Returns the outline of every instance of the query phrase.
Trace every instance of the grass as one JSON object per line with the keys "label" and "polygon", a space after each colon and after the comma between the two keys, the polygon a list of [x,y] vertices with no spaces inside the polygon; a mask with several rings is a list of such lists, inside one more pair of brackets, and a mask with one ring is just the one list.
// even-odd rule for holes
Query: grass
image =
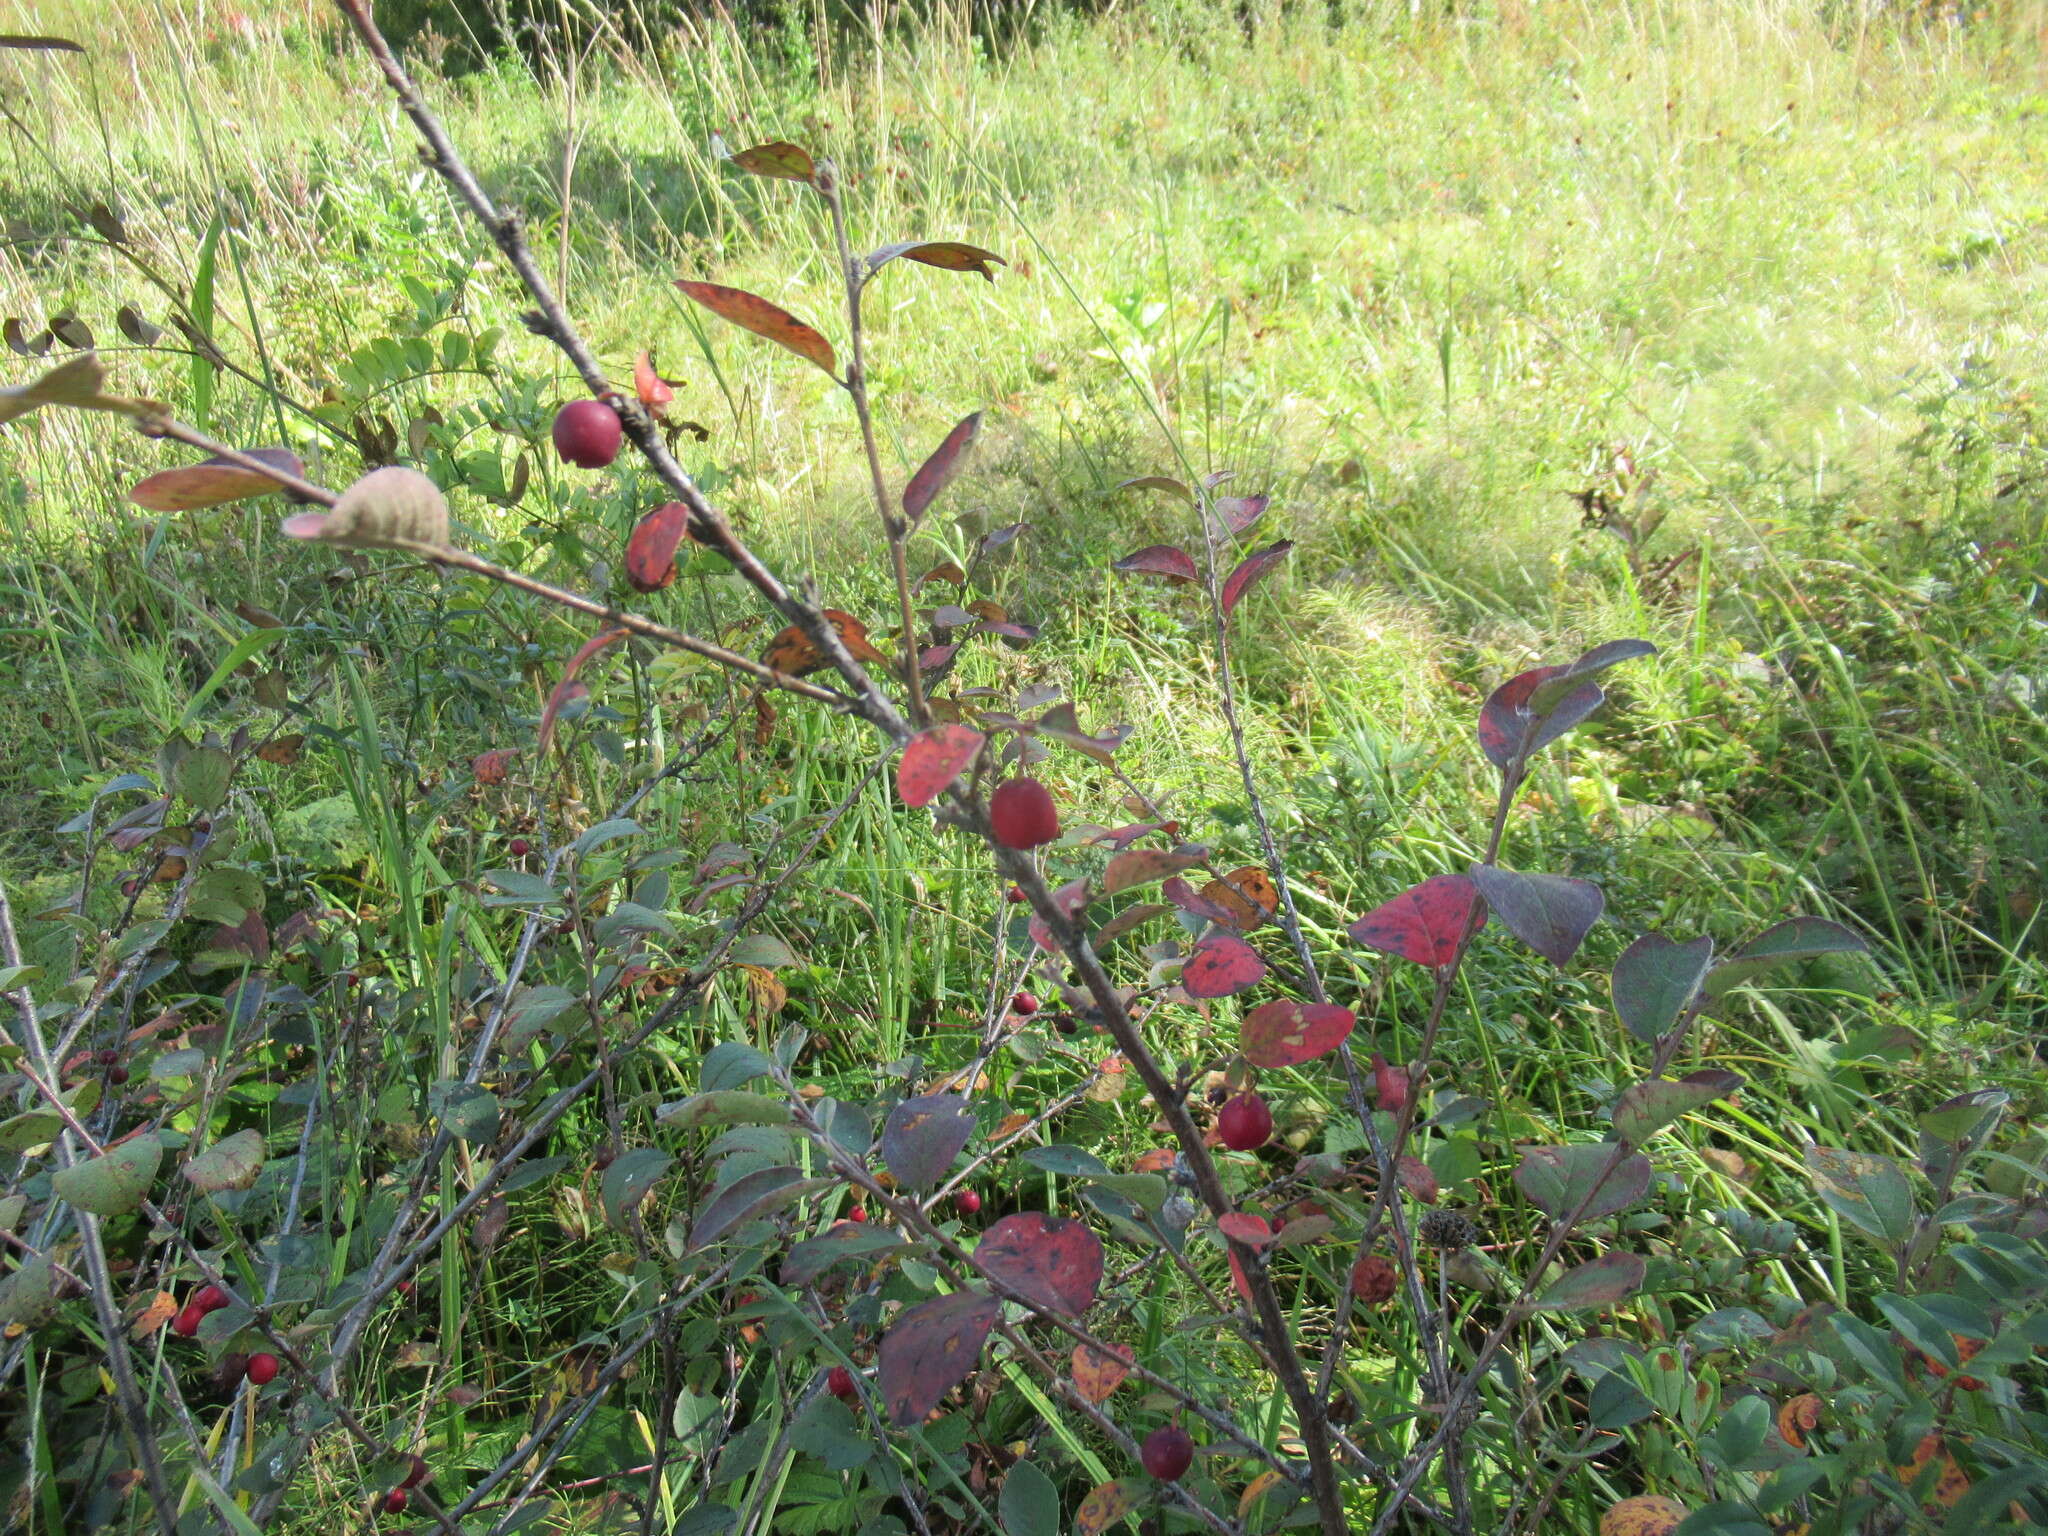
{"label": "grass", "polygon": [[[2048,89],[2039,6],[1992,7],[1965,25],[1772,0],[1452,9],[1268,7],[1248,32],[1227,8],[1179,0],[1085,22],[1045,15],[1024,40],[993,49],[947,7],[833,44],[795,24],[764,47],[710,25],[669,57],[503,63],[431,89],[494,192],[518,204],[600,354],[620,378],[649,346],[708,435],[684,459],[770,558],[883,630],[890,600],[848,407],[819,375],[731,331],[706,330],[670,282],[691,275],[755,289],[834,333],[829,236],[811,202],[719,167],[709,139],[799,138],[852,173],[852,217],[870,246],[911,235],[978,241],[1010,258],[993,286],[898,264],[876,283],[872,342],[890,472],[904,476],[964,411],[990,406],[992,429],[917,547],[921,569],[967,560],[986,530],[1029,525],[987,568],[983,593],[1044,630],[1035,646],[976,655],[964,686],[1061,685],[1089,720],[1134,726],[1119,766],[1229,858],[1257,857],[1195,608],[1107,571],[1126,549],[1188,535],[1174,503],[1114,492],[1126,476],[1233,469],[1296,549],[1239,620],[1248,732],[1342,998],[1379,996],[1375,1042],[1405,1060],[1428,992],[1342,940],[1343,924],[1398,888],[1474,855],[1493,793],[1470,745],[1476,704],[1504,676],[1618,634],[1656,640],[1603,717],[1544,766],[1503,861],[1599,878],[1612,918],[1569,978],[1494,945],[1476,961],[1444,1055],[1492,1117],[1432,1151],[1461,1203],[1496,1199],[1516,1143],[1589,1135],[1633,1056],[1588,977],[1647,927],[1737,938],[1795,910],[1835,916],[1868,935],[1880,959],[1731,1016],[1703,1051],[1752,1079],[1739,1113],[1662,1145],[1673,1231],[1696,1235],[1723,1205],[1800,1225],[1773,1295],[1851,1301],[1872,1283],[1798,1163],[1807,1137],[1913,1155],[1911,1113],[1965,1087],[2009,1086],[2020,1118],[2048,1109],[2035,1043],[2043,1020],[2043,458],[2041,341],[2048,302]],[[542,699],[585,631],[506,592],[281,544],[273,503],[158,520],[126,503],[126,487],[178,455],[95,422],[41,412],[1,436],[0,872],[24,912],[53,908],[80,883],[81,841],[60,829],[180,728],[262,718],[241,678],[186,716],[256,605],[292,625],[268,656],[300,703],[307,753],[237,798],[278,919],[304,905],[348,913],[347,963],[387,978],[388,1038],[351,1069],[377,1105],[357,1175],[417,1151],[424,1084],[450,1074],[465,1011],[515,933],[475,884],[510,844],[591,824],[724,706],[713,679],[655,659],[608,659],[560,765],[531,764],[502,792],[468,786],[474,753],[529,744]],[[405,125],[312,2],[257,7],[0,4],[0,28],[85,38],[87,57],[6,56],[8,243],[0,259],[0,314],[82,319],[130,391],[160,396],[231,440],[291,443],[331,485],[360,472],[363,433],[411,431],[471,538],[511,565],[601,589],[652,487],[637,471],[571,478],[544,451],[547,418],[574,381],[520,325],[512,280],[419,165]],[[909,1076],[963,1065],[990,989],[998,888],[969,853],[874,790],[768,923],[801,953],[787,1014],[817,1035],[816,1073],[842,1090],[915,1053]],[[592,1186],[529,1191],[495,1245],[450,1244],[418,1303],[384,1321],[362,1396],[434,1437],[443,1467],[488,1465],[582,1347],[639,1305]],[[873,742],[792,705],[756,743],[724,744],[637,809],[647,848],[781,857],[868,768]],[[574,1157],[689,1087],[703,1043],[773,1033],[743,988],[731,987],[556,1136]],[[758,649],[768,632],[727,578],[701,572],[645,606]],[[561,1476],[644,1461],[643,1415],[669,1412],[645,1378],[607,1406]],[[1187,1300],[1164,1275],[1132,1313],[1138,1336],[1186,1372],[1233,1371],[1171,1331]],[[1059,1133],[1118,1163],[1153,1138],[1133,1101],[1084,1104]],[[331,1445],[286,1506],[300,1525],[328,1520],[375,1479]],[[121,305],[169,327],[170,290],[232,367],[117,341]],[[1109,776],[1064,753],[1045,766],[1073,820],[1128,820]],[[1578,1470],[1552,1519],[1576,1531],[1659,1465]],[[85,934],[46,919],[26,936],[53,970],[85,959],[121,902],[96,889]],[[708,1399],[730,1387],[706,1309],[665,1377]],[[1004,1059],[990,1095],[1027,1101],[1075,1081],[1058,1049],[1041,1064]],[[1306,1073],[1287,1099],[1303,1142],[1331,1151],[1326,1081]],[[779,1530],[853,1519],[822,1486],[785,1488]],[[339,1175],[321,1208],[352,1232],[375,1229]],[[169,988],[200,1017],[219,1012],[219,976]],[[798,1366],[746,1377],[750,1403],[802,1386]],[[516,512],[486,500],[524,455],[532,480]],[[118,209],[125,246],[93,238],[81,208]],[[1408,1369],[1385,1332],[1359,1380]],[[1529,1217],[1508,1207],[1492,1235],[1510,1258]],[[481,1409],[448,1406],[451,1382],[484,1390]],[[1659,1300],[1678,1327],[1714,1303]],[[1078,1491],[1086,1458],[1050,1451]]]}

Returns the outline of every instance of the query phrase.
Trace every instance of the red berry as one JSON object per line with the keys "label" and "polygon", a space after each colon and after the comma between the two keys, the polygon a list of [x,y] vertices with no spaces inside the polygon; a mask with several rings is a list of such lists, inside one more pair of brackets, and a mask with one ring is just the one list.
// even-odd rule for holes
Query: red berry
{"label": "red berry", "polygon": [[1252,1150],[1265,1144],[1271,1136],[1274,1122],[1270,1109],[1262,1098],[1254,1092],[1247,1092],[1239,1095],[1224,1105],[1218,1116],[1217,1127],[1219,1136],[1225,1146],[1233,1150]]}
{"label": "red berry", "polygon": [[564,461],[583,469],[601,469],[611,464],[617,456],[622,442],[622,429],[619,417],[613,407],[594,399],[581,399],[564,404],[555,418],[551,434],[554,445]]}
{"label": "red berry", "polygon": [[126,1084],[129,1080],[130,1074],[128,1068],[117,1065],[107,1069],[107,1080],[111,1085],[118,1086]]}
{"label": "red berry", "polygon": [[388,1513],[400,1513],[406,1508],[410,1497],[407,1488],[401,1486],[391,1490],[383,1499],[383,1510]]}
{"label": "red berry", "polygon": [[982,1199],[978,1192],[971,1190],[962,1190],[957,1193],[954,1201],[956,1208],[961,1214],[970,1216],[978,1213],[982,1206]]}
{"label": "red berry", "polygon": [[189,1305],[202,1313],[208,1313],[230,1305],[230,1299],[225,1291],[217,1285],[209,1283],[198,1289],[190,1298]]}
{"label": "red berry", "polygon": [[249,1381],[258,1386],[267,1385],[276,1378],[280,1369],[279,1357],[267,1352],[252,1354],[247,1363],[246,1374]]}
{"label": "red berry", "polygon": [[102,1066],[113,1066],[119,1062],[119,1054],[114,1048],[102,1048],[96,1054],[96,1062]]}
{"label": "red berry", "polygon": [[531,845],[525,838],[515,837],[508,842],[508,852],[514,856],[524,856],[531,852]]}
{"label": "red berry", "polygon": [[425,1480],[428,1474],[428,1466],[424,1459],[416,1455],[409,1455],[409,1469],[399,1485],[403,1489],[417,1486]]}
{"label": "red berry", "polygon": [[1004,847],[1015,850],[1031,849],[1052,841],[1060,835],[1058,817],[1050,792],[1039,782],[1026,776],[1005,780],[994,790],[989,803],[990,822],[995,840]]}
{"label": "red berry", "polygon": [[1040,1006],[1039,1000],[1031,992],[1017,992],[1011,1001],[1012,1010],[1020,1015],[1028,1016],[1036,1013]]}
{"label": "red berry", "polygon": [[1021,887],[1012,885],[1006,892],[1005,900],[1011,904],[1021,904],[1027,899]]}
{"label": "red berry", "polygon": [[863,1223],[867,1221],[868,1217],[864,1207],[854,1206],[849,1213],[849,1219],[858,1223]]}
{"label": "red berry", "polygon": [[1192,1438],[1178,1426],[1164,1426],[1151,1432],[1141,1444],[1141,1463],[1148,1474],[1161,1481],[1174,1481],[1181,1477],[1192,1464],[1195,1448]]}
{"label": "red berry", "polygon": [[195,1337],[205,1314],[202,1310],[188,1304],[173,1320],[171,1325],[172,1331],[182,1337],[189,1338]]}
{"label": "red berry", "polygon": [[855,1384],[851,1373],[844,1366],[833,1366],[828,1373],[827,1388],[831,1394],[843,1400],[850,1400],[856,1396]]}

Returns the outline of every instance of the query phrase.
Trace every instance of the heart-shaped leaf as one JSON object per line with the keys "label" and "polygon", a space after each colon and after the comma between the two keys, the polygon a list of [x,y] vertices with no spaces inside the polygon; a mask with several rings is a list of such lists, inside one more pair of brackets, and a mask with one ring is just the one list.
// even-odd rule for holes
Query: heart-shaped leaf
{"label": "heart-shaped leaf", "polygon": [[297,514],[284,520],[283,530],[288,536],[360,548],[391,548],[430,554],[449,545],[449,508],[439,488],[422,473],[402,466],[388,466],[364,476],[348,487],[330,511]]}
{"label": "heart-shaped leaf", "polygon": [[1240,1049],[1247,1061],[1260,1068],[1275,1069],[1298,1065],[1335,1051],[1350,1035],[1356,1018],[1351,1010],[1333,1005],[1282,999],[1264,1004],[1246,1014],[1240,1029]]}
{"label": "heart-shaped leaf", "polygon": [[640,518],[629,538],[623,564],[628,584],[636,591],[648,593],[663,589],[674,581],[677,573],[675,553],[687,530],[691,514],[685,503],[669,501]]}
{"label": "heart-shaped leaf", "polygon": [[1162,544],[1146,547],[1132,552],[1114,562],[1113,569],[1122,573],[1140,573],[1161,575],[1177,586],[1199,580],[1199,572],[1191,556],[1176,546]]}
{"label": "heart-shaped leaf", "polygon": [[1517,872],[1491,865],[1474,865],[1469,875],[1493,915],[1521,940],[1560,968],[1568,964],[1603,911],[1604,895],[1600,887],[1588,881],[1555,875]]}
{"label": "heart-shaped leaf", "polygon": [[774,141],[744,149],[730,156],[731,163],[743,170],[766,178],[785,179],[803,183],[813,182],[815,166],[811,155],[800,146],[784,141]]}
{"label": "heart-shaped leaf", "polygon": [[1593,1221],[1633,1206],[1647,1194],[1653,1173],[1648,1158],[1635,1152],[1614,1160],[1619,1148],[1610,1143],[1583,1143],[1527,1149],[1512,1177],[1526,1198],[1554,1220],[1561,1220],[1591,1198],[1578,1220]]}
{"label": "heart-shaped leaf", "polygon": [[1464,875],[1442,874],[1426,880],[1373,909],[1348,927],[1349,936],[1361,944],[1433,968],[1448,965],[1456,958],[1468,929],[1484,918],[1474,882]]}
{"label": "heart-shaped leaf", "polygon": [[1242,561],[1226,578],[1221,589],[1220,602],[1223,613],[1228,617],[1252,586],[1292,550],[1292,541],[1282,540],[1253,554]]}
{"label": "heart-shaped leaf", "polygon": [[974,272],[993,283],[995,277],[990,265],[1007,266],[1006,260],[992,252],[964,243],[944,241],[912,241],[887,244],[866,257],[867,274],[870,278],[885,264],[900,257],[945,270]]}
{"label": "heart-shaped leaf", "polygon": [[[199,464],[157,472],[136,484],[130,492],[130,501],[147,510],[166,513],[191,511],[278,492],[280,485],[274,478],[215,457]],[[271,465],[295,477],[303,477],[304,465],[296,455],[279,447],[246,450],[248,456]]]}
{"label": "heart-shaped leaf", "polygon": [[717,284],[680,280],[675,285],[688,297],[725,320],[777,344],[811,362],[836,379],[836,359],[832,345],[820,332],[771,302],[746,291]]}
{"label": "heart-shaped leaf", "polygon": [[957,723],[936,726],[914,735],[906,745],[897,769],[897,790],[905,806],[920,808],[930,804],[955,778],[972,764],[987,739],[971,728]]}
{"label": "heart-shaped leaf", "polygon": [[977,412],[961,420],[913,475],[905,488],[902,499],[903,515],[913,524],[918,522],[932,502],[960,472],[966,455],[978,436],[983,413]]}
{"label": "heart-shaped leaf", "polygon": [[1611,978],[1611,999],[1616,1012],[1632,1036],[1652,1043],[1668,1031],[1699,993],[1713,959],[1714,943],[1707,935],[1681,943],[1652,931],[1633,941],[1616,961]]}
{"label": "heart-shaped leaf", "polygon": [[1566,1271],[1529,1304],[1534,1308],[1548,1310],[1581,1310],[1616,1305],[1641,1289],[1647,1266],[1641,1256],[1631,1253],[1613,1251]]}
{"label": "heart-shaped leaf", "polygon": [[55,1194],[80,1210],[102,1217],[120,1216],[136,1209],[145,1197],[160,1165],[163,1147],[156,1132],[139,1134],[92,1158],[53,1173],[50,1185]]}
{"label": "heart-shaped leaf", "polygon": [[1182,969],[1180,985],[1190,997],[1207,999],[1233,996],[1258,984],[1268,971],[1265,962],[1249,944],[1232,934],[1213,933],[1197,943]]}
{"label": "heart-shaped leaf", "polygon": [[1737,1073],[1718,1069],[1705,1069],[1676,1080],[1656,1078],[1638,1082],[1627,1089],[1618,1097],[1613,1112],[1613,1123],[1617,1136],[1639,1146],[1657,1131],[1694,1110],[1737,1091],[1744,1081]]}
{"label": "heart-shaped leaf", "polygon": [[1082,1315],[1093,1302],[1103,1277],[1104,1253],[1100,1239],[1085,1222],[1029,1211],[1004,1217],[989,1228],[974,1250],[974,1263],[991,1279],[1039,1306],[1071,1315]]}
{"label": "heart-shaped leaf", "polygon": [[926,1189],[938,1184],[973,1134],[975,1121],[965,1096],[941,1092],[903,1100],[891,1110],[883,1130],[881,1148],[889,1167],[899,1184],[910,1189]]}
{"label": "heart-shaped leaf", "polygon": [[911,1307],[900,1315],[881,1340],[878,1350],[877,1384],[893,1424],[905,1426],[921,1423],[955,1386],[974,1370],[987,1335],[1001,1316],[1001,1303],[970,1289],[940,1296]]}

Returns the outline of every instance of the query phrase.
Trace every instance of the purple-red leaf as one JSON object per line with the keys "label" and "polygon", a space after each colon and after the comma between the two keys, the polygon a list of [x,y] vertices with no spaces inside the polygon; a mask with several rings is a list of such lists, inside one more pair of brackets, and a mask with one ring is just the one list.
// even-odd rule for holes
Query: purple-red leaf
{"label": "purple-red leaf", "polygon": [[958,475],[967,452],[976,439],[983,415],[977,411],[960,421],[910,479],[903,492],[902,507],[905,518],[914,524],[920,519],[933,500]]}
{"label": "purple-red leaf", "polygon": [[991,1279],[1040,1306],[1072,1315],[1083,1314],[1094,1301],[1103,1276],[1104,1252],[1100,1239],[1084,1222],[1029,1211],[1004,1217],[989,1228],[972,1255],[978,1268]]}
{"label": "purple-red leaf", "polygon": [[538,728],[538,751],[544,755],[550,743],[556,718],[563,706],[587,691],[575,679],[583,665],[601,650],[625,637],[627,633],[623,628],[600,632],[577,650],[568,663],[561,678],[547,700]]}
{"label": "purple-red leaf", "polygon": [[1183,966],[1180,982],[1182,989],[1191,997],[1208,999],[1232,996],[1254,987],[1266,974],[1266,964],[1249,944],[1232,934],[1213,933],[1196,944],[1190,957]]}
{"label": "purple-red leaf", "polygon": [[815,168],[811,155],[799,145],[783,141],[775,141],[754,146],[730,156],[732,163],[742,169],[758,176],[809,183],[813,180]]}
{"label": "purple-red leaf", "polygon": [[1240,1028],[1240,1049],[1246,1060],[1260,1068],[1277,1069],[1301,1064],[1335,1051],[1350,1036],[1355,1020],[1352,1011],[1338,1006],[1282,999],[1261,1005],[1247,1013]]}
{"label": "purple-red leaf", "polygon": [[898,1183],[909,1189],[925,1189],[937,1185],[974,1132],[974,1117],[964,1096],[941,1092],[903,1100],[894,1107],[886,1120],[881,1140],[882,1153]]}
{"label": "purple-red leaf", "polygon": [[1001,1315],[1001,1303],[971,1289],[937,1297],[906,1309],[884,1336],[878,1348],[878,1387],[893,1423],[902,1427],[920,1423],[975,1367],[985,1339]]}
{"label": "purple-red leaf", "polygon": [[968,244],[945,241],[908,241],[886,245],[869,254],[866,259],[867,272],[870,277],[888,262],[900,257],[945,270],[975,272],[993,283],[994,275],[990,265],[1007,265],[1006,260],[993,252]]}
{"label": "purple-red leaf", "polygon": [[920,808],[932,802],[960,773],[970,766],[986,741],[980,733],[962,724],[944,724],[920,732],[906,744],[897,771],[897,790],[906,807]]}
{"label": "purple-red leaf", "polygon": [[1289,553],[1293,541],[1282,540],[1248,557],[1237,566],[1224,581],[1221,593],[1221,607],[1226,616],[1231,613],[1249,589]]}
{"label": "purple-red leaf", "polygon": [[1195,494],[1179,480],[1163,476],[1141,476],[1119,482],[1115,489],[1120,490],[1136,489],[1145,490],[1158,490],[1178,498],[1191,506],[1195,504]]}
{"label": "purple-red leaf", "polygon": [[1438,874],[1369,911],[1347,929],[1351,937],[1362,944],[1434,969],[1455,960],[1467,930],[1484,915],[1473,882],[1464,875]]}
{"label": "purple-red leaf", "polygon": [[1191,557],[1179,547],[1168,545],[1154,545],[1137,550],[1115,561],[1112,568],[1123,573],[1141,573],[1162,575],[1175,585],[1191,583],[1199,579],[1199,573]]}
{"label": "purple-red leaf", "polygon": [[1532,949],[1562,968],[1569,963],[1604,908],[1604,895],[1600,887],[1588,881],[1555,875],[1517,872],[1494,866],[1474,865],[1470,873],[1474,884],[1496,918]]}
{"label": "purple-red leaf", "polygon": [[1215,499],[1213,505],[1219,517],[1233,534],[1242,534],[1257,523],[1269,506],[1270,498],[1261,495],[1248,497],[1224,497]]}
{"label": "purple-red leaf", "polygon": [[[130,492],[130,500],[146,510],[169,513],[203,509],[233,501],[270,494],[281,488],[275,479],[216,457],[194,465],[162,471],[139,481]],[[297,477],[303,477],[304,465],[296,455],[283,448],[259,448],[246,451],[248,456]]]}
{"label": "purple-red leaf", "polygon": [[[1087,877],[1080,877],[1050,892],[1055,908],[1070,920],[1078,918],[1088,905],[1090,892]],[[1059,946],[1046,922],[1034,912],[1027,926],[1028,933],[1038,947],[1048,953],[1056,952]]]}
{"label": "purple-red leaf", "polygon": [[1266,1218],[1251,1213],[1231,1212],[1219,1217],[1217,1223],[1219,1231],[1232,1240],[1255,1250],[1272,1244],[1275,1235]]}
{"label": "purple-red leaf", "polygon": [[638,523],[629,539],[623,563],[628,584],[637,591],[647,593],[665,588],[674,581],[676,574],[675,553],[687,528],[690,516],[689,508],[681,502],[669,502],[646,514]]}
{"label": "purple-red leaf", "polygon": [[769,301],[746,291],[722,285],[678,279],[676,286],[688,297],[729,322],[776,343],[811,362],[836,379],[836,357],[831,343],[818,331]]}

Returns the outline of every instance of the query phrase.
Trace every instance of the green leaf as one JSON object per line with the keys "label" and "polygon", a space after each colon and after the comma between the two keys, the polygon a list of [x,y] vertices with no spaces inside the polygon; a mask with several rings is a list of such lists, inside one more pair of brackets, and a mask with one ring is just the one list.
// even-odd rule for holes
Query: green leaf
{"label": "green leaf", "polygon": [[487,1142],[497,1135],[501,1117],[499,1102],[493,1094],[476,1084],[455,1080],[445,1080],[433,1084],[429,1091],[429,1107],[451,1133],[463,1141],[474,1143]]}
{"label": "green leaf", "polygon": [[183,731],[193,723],[205,703],[225,682],[254,657],[283,639],[290,632],[281,628],[256,628],[245,634],[237,641],[207,680],[189,701],[176,728]]}
{"label": "green leaf", "polygon": [[1021,1160],[1035,1167],[1064,1176],[1094,1179],[1111,1174],[1110,1168],[1093,1155],[1080,1148],[1066,1144],[1053,1144],[1045,1146],[1028,1148],[1020,1154]]}
{"label": "green leaf", "polygon": [[1868,952],[1865,940],[1840,924],[1814,917],[1798,917],[1777,924],[1708,972],[1702,987],[1708,995],[1716,998],[1770,971],[1827,954]]}
{"label": "green leaf", "polygon": [[1582,1310],[1615,1305],[1640,1289],[1646,1270],[1645,1261],[1637,1254],[1615,1251],[1569,1269],[1548,1287],[1530,1305],[1545,1310]]}
{"label": "green leaf", "polygon": [[794,1165],[754,1169],[721,1190],[703,1207],[689,1235],[687,1248],[694,1250],[703,1248],[735,1230],[817,1190],[832,1187],[833,1180],[806,1178]]}
{"label": "green leaf", "polygon": [[641,834],[643,829],[638,823],[627,818],[612,818],[598,823],[580,834],[571,846],[571,853],[579,858],[615,839]]}
{"label": "green leaf", "polygon": [[250,1127],[218,1141],[182,1166],[182,1174],[200,1193],[215,1193],[225,1189],[246,1190],[254,1183],[263,1163],[266,1149],[263,1134]]}
{"label": "green leaf", "polygon": [[0,1278],[0,1326],[20,1325],[32,1328],[49,1317],[57,1309],[59,1276],[54,1256],[46,1253],[29,1259],[12,1273]]}
{"label": "green leaf", "polygon": [[601,1203],[608,1223],[618,1229],[624,1230],[626,1213],[636,1208],[672,1165],[674,1159],[667,1153],[654,1147],[640,1147],[628,1151],[614,1160],[604,1173],[600,1190]]}
{"label": "green leaf", "polygon": [[773,969],[797,966],[801,963],[786,943],[772,935],[752,934],[741,938],[734,944],[728,954],[728,963],[744,964]]}
{"label": "green leaf", "polygon": [[786,1285],[806,1285],[833,1265],[848,1259],[872,1257],[883,1253],[902,1251],[915,1246],[905,1242],[892,1231],[858,1223],[844,1222],[817,1236],[804,1239],[793,1244],[780,1269],[780,1281]]}
{"label": "green leaf", "polygon": [[1000,1522],[1008,1536],[1059,1536],[1061,1511],[1057,1489],[1049,1477],[1030,1460],[1020,1460],[1010,1468],[999,1491],[998,1510]]}
{"label": "green leaf", "polygon": [[812,1399],[790,1427],[790,1442],[797,1451],[818,1457],[830,1472],[844,1472],[863,1465],[874,1455],[876,1446],[849,1406],[830,1394],[820,1393]]}
{"label": "green leaf", "polygon": [[1651,1043],[1668,1031],[1698,994],[1713,960],[1713,939],[1704,936],[1681,943],[1653,931],[1632,942],[1616,961],[1611,978],[1611,999],[1616,1012],[1632,1036]]}
{"label": "green leaf", "polygon": [[56,1172],[51,1178],[53,1192],[76,1207],[97,1216],[110,1217],[134,1211],[146,1196],[160,1164],[163,1148],[157,1133],[149,1132],[129,1139],[97,1157]]}
{"label": "green leaf", "polygon": [[504,869],[485,871],[480,878],[500,894],[484,898],[484,904],[489,906],[558,904],[563,898],[542,876],[519,870]]}
{"label": "green leaf", "polygon": [[788,1105],[781,1099],[739,1090],[717,1090],[698,1094],[677,1104],[663,1106],[655,1116],[661,1123],[681,1129],[694,1129],[706,1126],[757,1125],[785,1125],[793,1118]]}
{"label": "green leaf", "polygon": [[1822,1200],[1851,1226],[1889,1251],[1897,1252],[1912,1234],[1914,1209],[1911,1186],[1898,1164],[1882,1155],[1815,1145],[1808,1148],[1804,1158]]}
{"label": "green leaf", "polygon": [[1647,1195],[1652,1171],[1648,1159],[1639,1153],[1623,1156],[1610,1174],[1605,1171],[1618,1148],[1610,1143],[1584,1143],[1527,1149],[1513,1177],[1524,1196],[1553,1219],[1560,1220],[1591,1198],[1579,1220],[1592,1221],[1630,1207]]}
{"label": "green leaf", "polygon": [[740,1042],[724,1041],[713,1046],[700,1062],[700,1088],[707,1092],[738,1088],[756,1079],[772,1075],[774,1068],[769,1058],[751,1045]]}
{"label": "green leaf", "polygon": [[30,1110],[0,1122],[0,1151],[21,1152],[53,1142],[64,1125],[62,1117],[52,1111]]}
{"label": "green leaf", "polygon": [[1707,1069],[1676,1080],[1659,1078],[1642,1081],[1623,1091],[1613,1109],[1613,1124],[1618,1137],[1639,1146],[1659,1130],[1694,1110],[1736,1092],[1743,1084],[1741,1076],[1725,1070]]}
{"label": "green leaf", "polygon": [[177,765],[173,778],[175,791],[190,806],[203,813],[215,811],[224,803],[234,770],[234,761],[226,751],[218,746],[205,745],[187,752]]}

